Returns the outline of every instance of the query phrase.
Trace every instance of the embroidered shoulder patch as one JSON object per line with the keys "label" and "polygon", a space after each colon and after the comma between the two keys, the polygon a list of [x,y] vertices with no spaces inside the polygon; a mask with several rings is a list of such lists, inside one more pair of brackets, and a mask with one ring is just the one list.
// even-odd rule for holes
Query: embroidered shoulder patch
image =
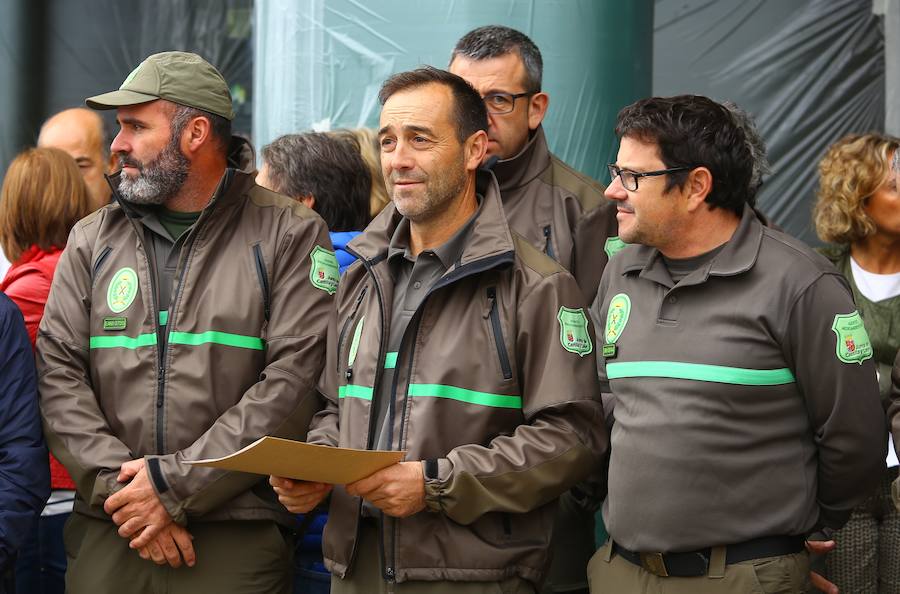
{"label": "embroidered shoulder patch", "polygon": [[833,320],[832,329],[837,337],[836,346],[836,355],[839,360],[845,363],[856,363],[861,365],[866,360],[872,358],[873,350],[866,329],[857,310],[850,314],[837,314]]}
{"label": "embroidered shoulder patch", "polygon": [[362,316],[356,326],[352,339],[349,351],[348,360],[348,367],[353,365],[354,362],[357,355],[358,349],[363,327],[365,316]]}
{"label": "embroidered shoulder patch", "polygon": [[125,310],[133,303],[138,291],[138,278],[136,273],[131,267],[126,267],[117,271],[110,282],[107,293],[107,302],[110,309],[115,313],[119,313]]}
{"label": "embroidered shoulder patch", "polygon": [[335,253],[317,245],[310,254],[311,262],[310,280],[313,286],[324,291],[332,295],[336,292],[339,281],[339,268]]}
{"label": "embroidered shoulder patch", "polygon": [[612,258],[615,254],[622,250],[627,244],[623,241],[617,236],[606,238],[604,250],[608,258]]}
{"label": "embroidered shoulder patch", "polygon": [[588,330],[588,320],[582,308],[572,309],[561,306],[558,313],[558,319],[560,326],[560,342],[564,349],[570,352],[575,353],[582,357],[592,352],[593,347]]}

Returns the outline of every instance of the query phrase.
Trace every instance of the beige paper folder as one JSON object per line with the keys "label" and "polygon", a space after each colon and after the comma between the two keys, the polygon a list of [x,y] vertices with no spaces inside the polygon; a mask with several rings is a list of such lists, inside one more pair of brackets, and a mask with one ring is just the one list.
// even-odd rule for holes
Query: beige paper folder
{"label": "beige paper folder", "polygon": [[401,461],[405,451],[378,451],[331,447],[266,436],[230,455],[220,458],[184,462],[188,464],[252,473],[285,477],[300,480],[337,484],[347,484],[368,476],[376,471]]}

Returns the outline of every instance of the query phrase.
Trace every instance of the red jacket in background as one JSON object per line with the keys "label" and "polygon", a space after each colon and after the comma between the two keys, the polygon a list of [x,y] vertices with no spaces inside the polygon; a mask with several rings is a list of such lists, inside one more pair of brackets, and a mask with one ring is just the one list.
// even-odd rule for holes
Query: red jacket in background
{"label": "red jacket in background", "polygon": [[[62,250],[55,247],[46,252],[33,244],[29,249],[24,252],[17,261],[12,264],[6,275],[0,283],[0,289],[21,309],[33,350],[38,329],[48,297],[54,272]],[[75,489],[75,485],[65,468],[51,455],[50,459],[51,485],[52,489]]]}

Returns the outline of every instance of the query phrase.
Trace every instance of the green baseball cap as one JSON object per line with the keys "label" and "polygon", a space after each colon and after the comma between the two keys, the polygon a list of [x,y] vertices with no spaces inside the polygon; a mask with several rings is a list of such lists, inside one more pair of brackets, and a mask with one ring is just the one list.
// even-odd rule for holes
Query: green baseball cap
{"label": "green baseball cap", "polygon": [[202,110],[233,120],[234,114],[231,95],[227,84],[218,70],[197,54],[173,51],[151,55],[129,74],[118,90],[87,98],[85,102],[92,109],[102,110],[135,105],[161,99]]}

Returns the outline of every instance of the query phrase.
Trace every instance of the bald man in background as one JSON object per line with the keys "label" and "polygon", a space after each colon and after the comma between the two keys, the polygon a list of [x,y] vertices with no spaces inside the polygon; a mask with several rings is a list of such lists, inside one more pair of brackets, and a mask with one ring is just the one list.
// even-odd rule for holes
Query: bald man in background
{"label": "bald man in background", "polygon": [[41,128],[37,143],[38,147],[49,147],[58,148],[70,154],[76,162],[89,190],[94,208],[97,209],[110,202],[111,189],[104,176],[115,168],[115,158],[110,155],[102,119],[98,114],[85,108],[72,108],[59,112],[45,121]]}

